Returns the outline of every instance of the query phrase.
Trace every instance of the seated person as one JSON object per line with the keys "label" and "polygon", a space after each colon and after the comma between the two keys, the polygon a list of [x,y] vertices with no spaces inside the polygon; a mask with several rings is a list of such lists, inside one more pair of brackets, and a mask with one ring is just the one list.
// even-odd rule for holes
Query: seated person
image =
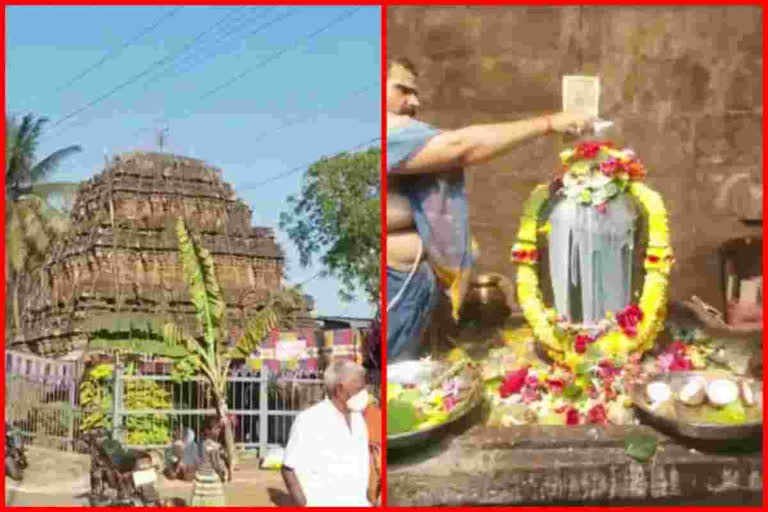
{"label": "seated person", "polygon": [[186,481],[192,481],[196,470],[199,464],[198,446],[195,440],[195,434],[191,429],[178,427],[174,441],[167,451],[166,456],[166,467],[163,473],[170,480],[178,479]]}

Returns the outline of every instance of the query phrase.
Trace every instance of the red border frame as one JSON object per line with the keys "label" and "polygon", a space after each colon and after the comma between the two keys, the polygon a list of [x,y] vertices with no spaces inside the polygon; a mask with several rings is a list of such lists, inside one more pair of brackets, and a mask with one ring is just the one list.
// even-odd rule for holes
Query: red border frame
{"label": "red border frame", "polygon": [[381,179],[380,201],[381,205],[381,276],[380,280],[381,300],[381,331],[382,341],[381,345],[382,381],[383,386],[382,393],[383,398],[381,406],[382,416],[382,481],[381,502],[384,507],[387,503],[387,407],[386,393],[387,371],[387,361],[386,338],[388,318],[387,309],[386,257],[387,251],[386,215],[387,207],[387,160],[386,137],[387,130],[386,125],[386,93],[387,49],[386,45],[387,37],[387,9],[386,0],[382,1],[381,9],[381,74],[382,78],[381,123],[382,156],[380,169]]}
{"label": "red border frame", "polygon": [[[762,80],[763,89],[762,93],[763,103],[768,91],[768,86],[766,82],[767,73],[765,67],[766,42],[768,44],[768,38],[765,31],[766,21],[768,21],[768,8],[762,3],[763,47]],[[762,131],[763,153],[762,159],[763,205],[763,212],[765,212],[768,199],[765,195],[765,184],[768,173],[766,170],[766,162],[765,149],[768,138],[766,134],[766,125],[765,116],[763,115]],[[766,442],[768,441],[768,436],[765,429],[765,425],[768,414],[764,406],[763,411],[763,503],[763,508],[768,507],[768,497],[765,490],[767,479],[765,473],[766,460],[765,451]],[[765,239],[766,230],[763,224],[763,270],[768,264],[768,245]],[[765,348],[766,334],[764,330],[763,335],[763,368],[768,362],[768,353]],[[763,302],[763,319],[768,309],[765,300]],[[764,382],[763,387],[765,393],[766,387]]]}
{"label": "red border frame", "polygon": [[[289,2],[265,1],[257,3],[263,5],[376,5],[381,6],[381,69],[382,77],[386,76],[386,24],[387,5],[417,5],[421,4],[444,5],[467,5],[477,3],[471,0],[444,0],[439,2],[425,1],[419,2],[396,0],[341,0],[331,3],[314,0],[294,0]],[[386,176],[387,151],[383,143],[381,166],[381,211],[382,219],[381,242],[381,276],[382,382],[386,384],[386,333],[387,327],[386,298],[386,230],[385,226],[387,181]],[[158,5],[149,1],[129,2],[104,1],[75,3],[62,0],[32,0],[8,3],[4,5]],[[382,502],[386,505],[387,501],[386,454],[386,386],[381,406],[383,418],[382,449]],[[175,1],[163,2],[163,5],[242,5],[242,2],[221,2],[214,0],[188,0],[184,2]],[[765,27],[768,16],[763,2],[727,2],[727,4],[754,5],[763,5],[763,56],[768,38],[765,33]],[[382,140],[386,140],[386,91],[385,80],[382,80]],[[554,5],[577,5],[585,3],[571,0],[554,0],[546,2],[534,0],[525,4]],[[670,1],[652,0],[641,2],[608,2],[600,1],[588,3],[599,4],[609,3],[670,5]],[[726,2],[706,1],[677,1],[676,5],[726,4]],[[763,237],[763,266],[768,266],[768,244],[765,240],[765,227]],[[768,92],[767,74],[763,63],[763,99]],[[5,9],[3,9],[1,31],[5,42]],[[763,183],[768,175],[766,168],[766,158],[763,152]],[[763,142],[764,152],[767,139],[765,118],[763,124]],[[673,507],[653,507],[652,510],[678,510]],[[5,100],[5,79],[0,86],[3,100]],[[501,5],[511,3],[495,1],[483,5]],[[763,362],[768,364],[768,352],[763,351]],[[768,507],[768,497],[764,493],[763,506]],[[768,199],[763,195],[763,209],[768,205]],[[0,383],[0,390],[5,393],[5,380]],[[768,434],[764,431],[763,436],[764,446],[768,440]],[[1,241],[3,255],[5,255],[5,238]],[[0,310],[3,321],[5,319],[5,307]],[[5,123],[0,130],[5,138]],[[241,510],[253,510],[248,508],[226,507]],[[5,210],[1,209],[0,216],[5,219]],[[764,314],[768,311],[768,307],[764,302]],[[4,185],[5,178],[4,173],[0,179]],[[764,411],[764,419],[768,419],[768,412]],[[35,509],[35,507],[20,507],[20,509]],[[533,507],[537,509],[545,509],[550,507]],[[5,278],[4,267],[1,275]],[[4,408],[1,416],[5,419]],[[470,510],[470,508],[462,508],[459,510]],[[5,360],[2,367],[5,372]],[[6,299],[3,295],[3,306]]]}

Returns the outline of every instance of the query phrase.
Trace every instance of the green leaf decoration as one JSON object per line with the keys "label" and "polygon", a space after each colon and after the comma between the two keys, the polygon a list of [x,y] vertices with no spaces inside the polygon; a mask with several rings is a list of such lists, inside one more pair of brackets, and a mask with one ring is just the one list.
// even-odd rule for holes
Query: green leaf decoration
{"label": "green leaf decoration", "polygon": [[594,365],[588,362],[577,364],[574,370],[577,375],[582,376],[587,375],[591,370],[593,366]]}
{"label": "green leaf decoration", "polygon": [[[101,364],[93,367],[85,376],[80,386],[80,400],[83,413],[81,428],[86,431],[99,427],[110,429],[112,425],[111,415],[112,410],[113,384],[112,380],[114,369],[113,364]],[[161,414],[149,414],[145,415],[127,415],[125,419],[126,434],[125,443],[138,445],[155,444],[165,444],[171,440],[170,416]],[[166,410],[174,408],[170,394],[162,385],[152,381],[125,381],[124,405],[127,410],[161,409]],[[133,373],[129,365],[125,374]]]}
{"label": "green leaf decoration", "polygon": [[738,400],[720,409],[710,407],[705,415],[705,421],[709,423],[733,425],[744,424],[747,420],[747,415],[745,409],[740,400]]}
{"label": "green leaf decoration", "polygon": [[417,412],[412,403],[402,400],[393,400],[387,404],[387,432],[391,435],[414,431],[419,422]]}
{"label": "green leaf decoration", "polygon": [[243,357],[249,356],[260,347],[262,343],[273,329],[277,326],[278,321],[277,316],[272,308],[265,308],[248,319],[244,335],[238,340],[237,349]]}
{"label": "green leaf decoration", "polygon": [[581,396],[583,392],[582,388],[574,384],[571,384],[565,387],[563,391],[563,395],[567,398],[573,400],[577,400]]}
{"label": "green leaf decoration", "polygon": [[498,392],[499,388],[500,388],[503,381],[502,377],[495,378],[484,381],[484,389],[485,393],[494,393]]}
{"label": "green leaf decoration", "polygon": [[419,399],[421,395],[419,391],[415,389],[409,389],[403,391],[400,395],[399,400],[406,402],[414,402]]}
{"label": "green leaf decoration", "polygon": [[639,462],[648,462],[655,454],[657,449],[658,441],[655,436],[647,434],[634,434],[625,438],[625,453],[632,458]]}
{"label": "green leaf decoration", "polygon": [[191,300],[194,304],[198,320],[202,328],[209,357],[213,359],[214,346],[218,332],[221,326],[225,310],[225,303],[215,274],[214,261],[209,251],[198,244],[188,232],[183,218],[178,218],[176,227],[184,275],[189,291]]}
{"label": "green leaf decoration", "polygon": [[604,359],[605,355],[596,344],[590,344],[587,348],[585,355],[585,359],[593,363],[596,363],[601,360]]}

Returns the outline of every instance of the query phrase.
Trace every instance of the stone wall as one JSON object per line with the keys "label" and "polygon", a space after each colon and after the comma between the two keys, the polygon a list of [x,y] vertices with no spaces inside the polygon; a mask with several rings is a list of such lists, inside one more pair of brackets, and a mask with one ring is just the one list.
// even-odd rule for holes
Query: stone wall
{"label": "stone wall", "polygon": [[[470,124],[515,120],[557,111],[561,106],[561,77],[565,74],[600,75],[602,88],[601,115],[616,122],[615,142],[631,146],[648,167],[648,184],[663,194],[670,214],[672,242],[678,260],[672,278],[672,298],[688,298],[694,293],[717,307],[722,307],[716,251],[719,245],[730,237],[761,234],[761,227],[748,228],[739,221],[739,215],[762,216],[762,12],[758,6],[590,6],[422,7],[388,7],[388,55],[406,55],[419,66],[422,97],[421,118],[442,128],[457,128]],[[565,142],[557,135],[525,143],[504,158],[467,170],[472,228],[481,248],[480,270],[515,275],[509,254],[517,229],[523,201],[535,184],[548,180],[557,169],[557,155]],[[730,195],[720,192],[737,182]]]}

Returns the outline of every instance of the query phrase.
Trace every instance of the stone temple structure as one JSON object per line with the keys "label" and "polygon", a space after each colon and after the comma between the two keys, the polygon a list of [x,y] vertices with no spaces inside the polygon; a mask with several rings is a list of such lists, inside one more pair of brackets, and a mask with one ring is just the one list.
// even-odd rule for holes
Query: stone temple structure
{"label": "stone temple structure", "polygon": [[194,312],[183,277],[175,228],[176,219],[183,216],[204,247],[214,256],[217,277],[227,305],[227,325],[234,337],[241,328],[249,311],[259,306],[270,292],[280,287],[285,257],[271,228],[251,227],[251,209],[244,201],[236,199],[233,188],[222,180],[221,171],[195,159],[160,153],[133,152],[114,157],[100,174],[81,184],[71,213],[72,229],[65,240],[53,250],[47,262],[34,276],[35,286],[23,303],[21,333],[9,342],[14,347],[53,357],[77,358],[96,332],[124,333],[139,330],[159,332],[163,324],[172,319],[193,334],[198,332]]}

